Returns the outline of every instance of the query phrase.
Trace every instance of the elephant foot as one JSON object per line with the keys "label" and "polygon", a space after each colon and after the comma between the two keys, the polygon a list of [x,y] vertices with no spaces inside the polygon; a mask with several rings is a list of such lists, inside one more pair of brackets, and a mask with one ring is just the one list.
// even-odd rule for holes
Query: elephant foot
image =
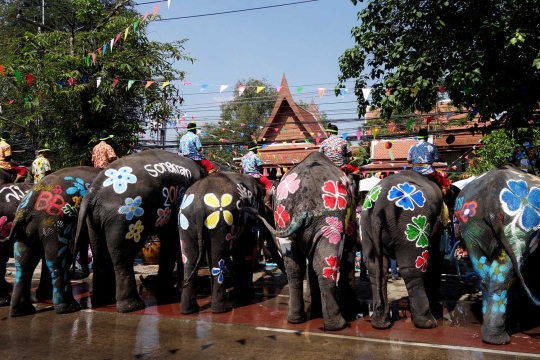
{"label": "elephant foot", "polygon": [[0,307],[8,306],[10,305],[11,297],[7,292],[0,292]]}
{"label": "elephant foot", "polygon": [[79,303],[74,300],[72,302],[59,304],[54,306],[57,314],[67,314],[80,311],[81,309]]}
{"label": "elephant foot", "polygon": [[392,325],[392,323],[388,318],[376,317],[374,313],[371,323],[372,327],[376,329],[382,330],[390,328]]}
{"label": "elephant foot", "polygon": [[187,315],[199,312],[200,311],[200,307],[198,305],[196,301],[193,303],[189,303],[188,301],[184,301],[182,302],[181,303],[180,312],[185,315]]}
{"label": "elephant foot", "polygon": [[495,331],[488,329],[484,329],[483,327],[482,332],[482,340],[484,343],[498,345],[502,345],[509,344],[510,342],[510,337],[504,330],[495,332]]}
{"label": "elephant foot", "polygon": [[120,313],[126,313],[145,309],[145,304],[143,300],[138,297],[136,298],[126,300],[118,301],[117,302],[117,312]]}
{"label": "elephant foot", "polygon": [[304,323],[307,319],[307,318],[306,314],[293,314],[289,313],[287,316],[287,321],[292,324],[297,324]]}
{"label": "elephant foot", "polygon": [[10,312],[10,316],[13,317],[18,317],[28,315],[32,315],[36,313],[36,309],[35,308],[31,303],[27,303],[27,304],[19,306],[14,307],[14,306],[11,307]]}
{"label": "elephant foot", "polygon": [[332,331],[336,331],[344,329],[346,326],[346,322],[343,316],[339,315],[331,319],[324,319],[324,329],[327,330]]}
{"label": "elephant foot", "polygon": [[436,328],[437,326],[437,322],[434,317],[430,314],[427,317],[418,319],[413,317],[413,320],[415,327],[422,329],[429,329]]}
{"label": "elephant foot", "polygon": [[[212,305],[211,307],[212,313],[218,314],[232,311],[232,306],[230,302],[228,301],[223,302],[219,303],[212,301]],[[216,303],[215,305],[213,304]]]}

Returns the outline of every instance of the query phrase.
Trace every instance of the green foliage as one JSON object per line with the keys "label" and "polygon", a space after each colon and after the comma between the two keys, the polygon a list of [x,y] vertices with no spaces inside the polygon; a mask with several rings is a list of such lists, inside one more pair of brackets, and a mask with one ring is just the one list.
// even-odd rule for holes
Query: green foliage
{"label": "green foliage", "polygon": [[[396,104],[419,111],[427,112],[435,106],[434,94],[439,87],[445,87],[449,97],[457,108],[476,108],[484,122],[495,114],[507,111],[506,124],[509,128],[525,127],[540,98],[540,89],[537,85],[540,79],[540,39],[538,32],[540,8],[535,0],[495,0],[486,2],[437,0],[420,2],[411,0],[396,1],[384,0],[370,0],[358,14],[360,24],[352,29],[356,45],[343,53],[339,60],[340,72],[338,89],[348,79],[356,79],[355,90],[359,103],[358,112],[364,115],[369,104],[363,98],[361,90],[371,84],[373,105],[381,109],[381,117],[388,118],[396,112]],[[385,89],[391,89],[391,96],[386,96]],[[411,87],[419,90],[415,97]],[[356,5],[358,0],[350,0]]]}
{"label": "green foliage", "polygon": [[367,146],[358,146],[354,147],[351,149],[352,157],[350,161],[348,162],[355,166],[361,166],[366,164],[367,162],[366,160],[370,158],[369,152],[367,148],[368,144]]}

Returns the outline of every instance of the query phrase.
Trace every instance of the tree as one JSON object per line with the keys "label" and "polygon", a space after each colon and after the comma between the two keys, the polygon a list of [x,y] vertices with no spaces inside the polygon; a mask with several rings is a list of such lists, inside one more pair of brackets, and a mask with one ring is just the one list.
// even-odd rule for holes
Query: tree
{"label": "tree", "polygon": [[[0,103],[12,102],[10,106],[4,106],[3,125],[34,141],[28,145],[30,151],[45,141],[56,150],[52,163],[58,166],[68,166],[88,162],[92,147],[97,143],[100,130],[105,130],[114,135],[114,146],[120,156],[124,155],[136,141],[145,119],[158,119],[164,122],[178,107],[174,84],[162,88],[161,82],[183,79],[184,72],[173,68],[174,61],[194,60],[183,54],[186,39],[169,43],[149,41],[147,37],[147,21],[142,21],[142,15],[133,9],[130,0],[118,2],[94,0],[52,0],[46,2],[47,10],[56,16],[47,20],[40,33],[30,19],[19,16],[18,21],[13,3],[1,13],[0,31],[6,50],[0,57],[6,76],[0,78],[0,85],[5,90],[0,96]],[[146,81],[151,79],[160,81],[146,88]],[[119,37],[111,52],[110,41]],[[31,86],[26,76],[30,74],[33,78]],[[95,64],[92,58],[91,53],[95,55]]]}
{"label": "tree", "polygon": [[[326,127],[331,121],[326,113],[326,112],[319,110],[319,106],[315,105],[316,110],[319,115],[320,121],[324,128],[325,127]],[[296,102],[297,105],[308,111],[310,111],[310,104],[309,104],[302,100],[300,100]]]}
{"label": "tree", "polygon": [[[420,2],[412,0],[395,1],[385,0],[371,0],[358,14],[360,24],[351,30],[357,45],[345,51],[339,60],[340,72],[336,94],[347,79],[356,79],[355,92],[359,102],[358,111],[364,115],[369,102],[363,98],[362,89],[368,87],[368,81],[372,81],[372,104],[381,109],[381,116],[388,119],[394,112],[396,103],[425,112],[431,110],[435,104],[433,94],[440,90],[446,92],[456,108],[472,109],[472,114],[480,114],[482,122],[506,111],[505,126],[512,129],[527,126],[540,97],[540,89],[537,85],[540,79],[540,38],[538,34],[538,24],[540,20],[540,9],[534,0],[495,0],[486,2],[437,0]],[[501,126],[496,122],[489,128]],[[359,0],[350,0],[356,5]]]}

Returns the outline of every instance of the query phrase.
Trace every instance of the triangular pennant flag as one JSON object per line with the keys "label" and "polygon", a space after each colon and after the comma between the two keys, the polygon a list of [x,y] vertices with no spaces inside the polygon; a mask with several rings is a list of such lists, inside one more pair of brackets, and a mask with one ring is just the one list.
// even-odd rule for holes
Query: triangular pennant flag
{"label": "triangular pennant flag", "polygon": [[104,44],[102,48],[103,49],[102,52],[102,56],[104,56],[106,52],[107,44]]}
{"label": "triangular pennant flag", "polygon": [[348,90],[345,88],[340,88],[340,93],[343,98],[347,93]]}
{"label": "triangular pennant flag", "polygon": [[442,94],[446,91],[446,87],[440,87],[439,86],[438,91]]}
{"label": "triangular pennant flag", "polygon": [[112,87],[114,88],[117,84],[119,80],[118,78],[113,78],[112,83]]}
{"label": "triangular pennant flag", "polygon": [[276,89],[279,94],[280,90],[284,87],[282,86],[277,86]]}
{"label": "triangular pennant flag", "polygon": [[141,23],[145,21],[150,13],[148,12],[147,11],[141,20]]}
{"label": "triangular pennant flag", "polygon": [[406,125],[407,126],[407,130],[408,132],[411,128],[414,122],[414,120],[409,120]]}
{"label": "triangular pennant flag", "polygon": [[389,124],[388,126],[388,130],[391,135],[395,129],[395,124]]}
{"label": "triangular pennant flag", "polygon": [[27,82],[29,87],[33,86],[32,85],[33,79],[33,75],[31,74],[27,74]]}
{"label": "triangular pennant flag", "polygon": [[1,76],[5,76],[5,70],[3,65],[0,65],[0,73],[3,75]]}
{"label": "triangular pennant flag", "polygon": [[297,93],[299,93],[305,88],[302,87],[297,87]]}
{"label": "triangular pennant flag", "polygon": [[169,85],[171,83],[169,82],[163,82],[162,87],[162,89]]}
{"label": "triangular pennant flag", "polygon": [[101,47],[97,49],[98,52],[101,57],[102,55],[102,48]]}
{"label": "triangular pennant flag", "polygon": [[18,83],[19,82],[21,81],[21,74],[18,70],[14,70],[14,75],[16,78]]}
{"label": "triangular pennant flag", "polygon": [[238,95],[241,96],[245,90],[246,88],[246,86],[242,86],[244,85],[238,87]]}
{"label": "triangular pennant flag", "polygon": [[347,140],[348,133],[343,133],[342,136],[343,139],[346,140]]}
{"label": "triangular pennant flag", "polygon": [[155,82],[150,80],[146,82],[145,89],[146,89],[151,86],[151,85]]}
{"label": "triangular pennant flag", "polygon": [[362,140],[361,139],[362,133],[360,130],[356,130],[356,136],[358,141]]}
{"label": "triangular pennant flag", "polygon": [[364,99],[364,100],[368,101],[367,100],[370,94],[372,89],[370,88],[362,88],[362,91]]}
{"label": "triangular pennant flag", "polygon": [[99,87],[101,83],[101,77],[97,77],[96,81],[97,85],[97,87]]}
{"label": "triangular pennant flag", "polygon": [[67,80],[67,81],[70,86],[74,86],[74,79],[73,77]]}
{"label": "triangular pennant flag", "polygon": [[92,59],[92,62],[95,66],[96,62],[96,56],[94,52],[93,51],[91,55]]}
{"label": "triangular pennant flag", "polygon": [[115,39],[114,44],[116,44],[119,40],[122,34],[122,32],[118,33]]}
{"label": "triangular pennant flag", "polygon": [[63,87],[63,82],[61,81],[56,81],[57,87],[58,89],[62,89]]}
{"label": "triangular pennant flag", "polygon": [[228,85],[221,85],[220,88],[220,93],[223,92],[227,87],[228,89]]}
{"label": "triangular pennant flag", "polygon": [[204,91],[208,86],[208,84],[202,84],[201,86],[201,90],[199,91]]}
{"label": "triangular pennant flag", "polygon": [[133,27],[134,33],[137,29],[137,27],[139,23],[139,20],[136,20],[133,24]]}
{"label": "triangular pennant flag", "polygon": [[373,137],[375,140],[378,132],[378,128],[374,128],[373,127],[372,132]]}
{"label": "triangular pennant flag", "polygon": [[167,0],[168,6],[168,10],[170,7],[171,0]]}
{"label": "triangular pennant flag", "polygon": [[410,88],[411,92],[415,95],[413,96],[416,97],[419,90],[419,89],[415,87],[416,88]]}
{"label": "triangular pennant flag", "polygon": [[265,86],[257,86],[256,91],[256,93],[258,93],[265,89]]}
{"label": "triangular pennant flag", "polygon": [[87,79],[87,75],[83,75],[82,80],[83,84],[86,83],[88,78]]}
{"label": "triangular pennant flag", "polygon": [[326,88],[318,88],[318,92],[319,98],[322,98],[326,90]]}
{"label": "triangular pennant flag", "polygon": [[426,118],[426,124],[429,125],[434,118],[434,116],[430,116]]}
{"label": "triangular pennant flag", "polygon": [[156,18],[158,9],[160,5],[160,3],[159,3],[155,5],[153,11],[153,16],[154,20]]}
{"label": "triangular pennant flag", "polygon": [[189,81],[183,81],[183,85],[190,85],[193,84]]}
{"label": "triangular pennant flag", "polygon": [[88,54],[85,59],[86,63],[86,66],[89,66],[90,64],[90,57]]}
{"label": "triangular pennant flag", "polygon": [[128,80],[128,84],[127,89],[129,90],[132,86],[134,84],[135,80]]}
{"label": "triangular pennant flag", "polygon": [[452,115],[453,117],[454,112],[448,112],[446,115],[446,119],[448,120]]}
{"label": "triangular pennant flag", "polygon": [[127,27],[124,34],[124,40],[126,40],[129,30],[129,27]]}
{"label": "triangular pennant flag", "polygon": [[112,39],[111,37],[110,44],[110,49],[112,53],[113,50],[114,40],[114,36]]}

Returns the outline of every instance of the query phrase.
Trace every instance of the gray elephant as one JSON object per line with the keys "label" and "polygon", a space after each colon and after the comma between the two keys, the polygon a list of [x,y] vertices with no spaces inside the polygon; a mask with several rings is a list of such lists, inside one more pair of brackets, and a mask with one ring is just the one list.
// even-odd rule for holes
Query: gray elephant
{"label": "gray elephant", "polygon": [[[13,222],[18,205],[25,195],[33,186],[33,184],[25,183],[21,183],[15,184],[9,183],[0,185],[0,240],[8,237],[13,224]],[[11,297],[8,293],[12,288],[11,284],[5,280],[7,262],[12,255],[13,257],[13,244],[10,242],[2,242],[0,245],[0,306],[6,306],[10,304]]]}
{"label": "gray elephant", "polygon": [[[258,230],[257,221],[243,212],[242,207],[247,206],[258,208],[260,212],[265,212],[264,199],[264,190],[255,179],[247,175],[227,172],[220,172],[197,182],[186,191],[179,215],[180,241],[184,266],[184,288],[182,292],[181,311],[184,315],[199,311],[194,277],[195,279],[201,259],[206,254],[211,271],[212,285],[212,312],[217,313],[227,312],[232,309],[231,302],[227,300],[225,276],[229,271],[234,273],[234,290],[240,304],[252,302],[254,295],[252,280],[254,261],[254,254]],[[274,255],[279,256],[275,250]]]}
{"label": "gray elephant", "polygon": [[113,301],[116,293],[117,311],[122,313],[142,309],[146,306],[138,295],[134,273],[133,264],[136,255],[143,247],[147,237],[157,235],[160,240],[160,245],[158,280],[160,289],[172,290],[173,284],[172,277],[175,261],[179,253],[179,241],[176,220],[179,206],[188,187],[206,175],[206,171],[191,160],[163,150],[148,150],[116,160],[111,164],[95,179],[81,205],[76,240],[85,233],[89,235],[93,253],[93,291],[92,304],[98,306]]}
{"label": "gray elephant", "polygon": [[[312,152],[299,164],[287,172],[280,182],[273,197],[274,218],[276,229],[263,217],[259,217],[278,239],[286,269],[290,292],[287,320],[291,323],[301,323],[307,319],[304,307],[303,290],[303,281],[307,266],[311,291],[312,314],[322,313],[325,329],[330,330],[339,330],[347,326],[336,298],[338,277],[340,289],[349,289],[349,274],[353,269],[354,255],[342,259],[346,233],[355,234],[355,218],[354,203],[350,188],[350,184],[344,173],[322,154]],[[355,296],[349,292],[348,297]]]}
{"label": "gray elephant", "polygon": [[[10,234],[6,241],[14,241],[14,253],[16,273],[10,312],[10,316],[20,316],[35,313],[30,293],[33,272],[40,259],[44,260],[47,270],[41,273],[48,272],[51,277],[52,293],[54,306],[57,313],[62,314],[77,311],[81,308],[73,298],[69,270],[74,251],[72,246],[77,224],[77,218],[81,202],[87,191],[89,185],[101,170],[90,167],[82,166],[62,169],[45,177],[29,191],[19,204]],[[88,238],[80,242],[88,245]]]}
{"label": "gray elephant", "polygon": [[536,250],[538,243],[538,231],[540,227],[540,178],[525,173],[509,165],[485,173],[470,183],[460,192],[455,205],[455,213],[460,225],[460,231],[463,238],[475,271],[479,279],[483,299],[482,314],[483,312],[482,341],[492,344],[507,344],[511,339],[505,330],[508,300],[512,284],[519,280],[528,297],[536,306],[540,306],[540,299],[533,295],[526,283],[522,274],[522,269],[531,253]]}
{"label": "gray elephant", "polygon": [[[440,187],[426,177],[411,171],[404,171],[383,179],[369,192],[363,204],[360,222],[360,241],[371,281],[373,294],[373,315],[371,323],[374,328],[385,329],[391,326],[387,293],[387,280],[389,265],[388,257],[396,259],[408,291],[412,318],[415,326],[421,328],[435,328],[437,324],[432,312],[442,316],[442,307],[437,300],[444,254],[440,250],[440,240],[444,227],[438,219],[442,212],[443,196]],[[459,189],[452,187],[447,206],[451,207]]]}

